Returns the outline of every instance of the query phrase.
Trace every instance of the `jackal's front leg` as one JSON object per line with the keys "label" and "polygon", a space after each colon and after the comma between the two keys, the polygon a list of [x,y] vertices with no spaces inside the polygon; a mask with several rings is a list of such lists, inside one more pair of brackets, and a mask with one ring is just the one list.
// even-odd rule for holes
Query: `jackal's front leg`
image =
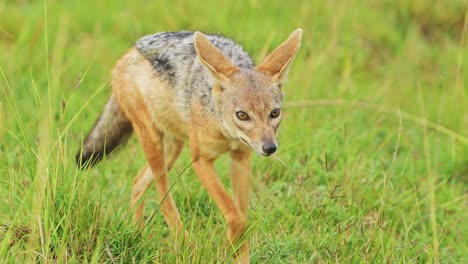
{"label": "jackal's front leg", "polygon": [[[247,226],[247,220],[244,214],[235,203],[233,199],[229,195],[219,180],[213,166],[214,160],[200,157],[193,157],[196,159],[192,164],[194,169],[200,180],[223,214],[227,222],[229,230],[228,231],[228,237],[231,243],[235,243],[244,233]],[[240,263],[248,263],[248,255],[247,259]]]}
{"label": "jackal's front leg", "polygon": [[[163,142],[163,137],[161,133],[154,128],[150,127],[134,125],[135,131],[143,148],[144,153],[150,166],[145,169],[143,169],[139,177],[135,180],[132,195],[132,207],[134,207],[152,182],[157,181],[158,198],[162,205],[161,210],[166,221],[171,230],[176,232],[179,234],[182,230],[182,223],[175,203],[169,191],[169,187],[167,171],[167,165],[171,166],[180,152],[182,145],[177,145],[173,155],[168,153],[168,164],[166,164],[166,160]],[[138,206],[134,217],[134,221],[142,225],[141,219],[143,214],[143,201],[141,201],[141,205]]]}
{"label": "jackal's front leg", "polygon": [[[233,197],[235,203],[246,218],[248,214],[248,208],[250,185],[251,166],[250,157],[251,151],[243,151],[237,150],[231,152],[231,181],[232,185]],[[246,240],[241,246],[236,256],[239,263],[249,263],[249,254],[248,243]]]}

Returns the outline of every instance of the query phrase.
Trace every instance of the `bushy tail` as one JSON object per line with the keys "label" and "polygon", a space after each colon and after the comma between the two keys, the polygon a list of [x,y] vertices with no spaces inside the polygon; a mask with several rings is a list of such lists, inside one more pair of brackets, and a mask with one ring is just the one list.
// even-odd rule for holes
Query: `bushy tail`
{"label": "bushy tail", "polygon": [[127,142],[133,130],[131,123],[127,118],[119,107],[115,97],[112,95],[106,105],[103,112],[96,122],[90,133],[86,137],[83,143],[82,149],[76,154],[76,165],[82,169],[87,167],[96,165],[106,155],[108,155],[118,147]]}

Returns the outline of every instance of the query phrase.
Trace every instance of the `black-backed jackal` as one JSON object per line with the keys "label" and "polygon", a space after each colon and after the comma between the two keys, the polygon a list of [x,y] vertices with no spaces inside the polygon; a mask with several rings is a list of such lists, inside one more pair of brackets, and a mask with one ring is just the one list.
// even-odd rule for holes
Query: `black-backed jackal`
{"label": "black-backed jackal", "polygon": [[[231,243],[236,242],[246,230],[251,169],[250,157],[252,150],[264,156],[272,155],[277,149],[276,134],[280,123],[283,92],[282,84],[285,80],[288,68],[300,47],[302,30],[297,29],[257,67],[243,49],[230,39],[217,35],[205,35],[199,32],[166,32],[143,37],[117,62],[112,75],[112,94],[102,114],[85,140],[81,150],[76,157],[79,166],[94,165],[104,156],[126,141],[133,130],[141,143],[148,163],[135,178],[131,198],[135,223],[142,224],[144,202],[139,200],[151,184],[155,182],[164,217],[171,230],[179,234],[184,230],[177,208],[169,192],[168,173],[183,148],[184,142],[188,139],[194,170],[226,219],[228,226],[228,238]],[[223,187],[213,167],[214,160],[228,151],[232,159],[231,169],[232,197]],[[249,263],[248,246],[245,241],[236,255],[236,263]]]}

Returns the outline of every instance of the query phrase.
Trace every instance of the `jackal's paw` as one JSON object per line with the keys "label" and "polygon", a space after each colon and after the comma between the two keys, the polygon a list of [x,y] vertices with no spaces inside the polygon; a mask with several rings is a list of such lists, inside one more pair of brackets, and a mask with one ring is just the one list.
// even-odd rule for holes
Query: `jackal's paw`
{"label": "jackal's paw", "polygon": [[230,221],[228,221],[228,241],[231,245],[232,244],[236,243],[244,234],[247,229],[248,226],[247,221],[245,217],[241,216],[242,217],[238,217],[234,220]]}
{"label": "jackal's paw", "polygon": [[250,263],[249,256],[248,247],[245,243],[242,247],[234,251],[230,250],[229,249],[224,252],[224,259],[226,263],[242,264],[246,264]]}

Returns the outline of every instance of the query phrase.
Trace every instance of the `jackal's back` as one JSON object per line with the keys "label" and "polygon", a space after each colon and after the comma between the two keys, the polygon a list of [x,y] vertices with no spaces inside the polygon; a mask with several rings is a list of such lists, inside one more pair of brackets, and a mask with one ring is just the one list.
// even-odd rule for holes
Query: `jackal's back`
{"label": "jackal's back", "polygon": [[[189,108],[190,102],[193,97],[198,97],[204,100],[207,107],[211,107],[211,90],[214,84],[212,76],[199,60],[196,53],[194,45],[194,32],[183,31],[181,32],[164,32],[146,36],[136,42],[135,47],[152,65],[157,76],[167,82],[170,86],[176,90],[176,103],[182,111]],[[253,69],[254,65],[253,61],[240,45],[228,38],[218,35],[207,35],[210,41],[219,49],[223,52],[225,56],[231,60],[232,64],[240,68],[249,69]],[[180,113],[184,115],[187,113]]]}
{"label": "jackal's back", "polygon": [[[146,36],[137,41],[135,45],[138,51],[150,61],[156,72],[173,86],[177,88],[186,84],[188,78],[196,82],[197,78],[193,78],[193,74],[199,74],[204,72],[204,69],[198,60],[194,46],[193,32],[184,31],[180,32],[164,32]],[[241,46],[237,44],[232,40],[219,35],[207,35],[210,41],[228,57],[234,65],[240,68],[245,68],[252,69],[254,65],[252,60],[247,53],[243,50]]]}

